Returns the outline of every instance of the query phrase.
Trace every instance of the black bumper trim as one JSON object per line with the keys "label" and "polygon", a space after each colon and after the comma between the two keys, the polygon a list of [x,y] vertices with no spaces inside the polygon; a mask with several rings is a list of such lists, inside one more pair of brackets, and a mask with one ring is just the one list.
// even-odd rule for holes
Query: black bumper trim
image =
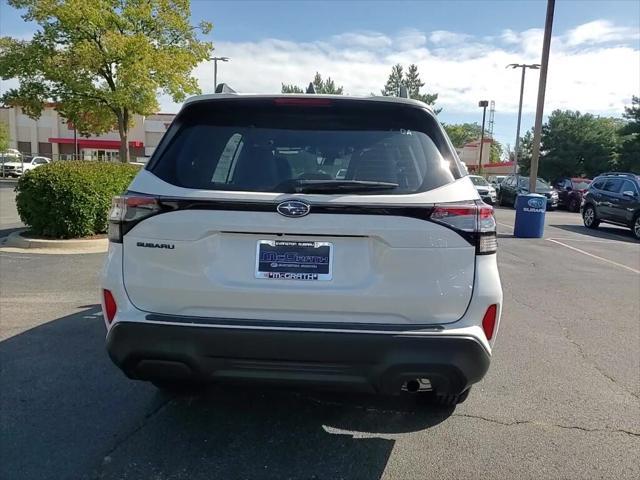
{"label": "black bumper trim", "polygon": [[386,335],[371,335],[348,332],[334,332],[260,329],[214,328],[203,326],[181,325],[121,321],[114,324],[107,336],[107,349],[112,360],[131,378],[144,380],[187,379],[199,381],[236,380],[301,384],[387,393],[400,393],[403,382],[417,378],[429,378],[435,390],[440,393],[457,394],[482,379],[489,367],[490,356],[480,342],[471,337],[457,337],[441,335],[407,335],[390,333]]}

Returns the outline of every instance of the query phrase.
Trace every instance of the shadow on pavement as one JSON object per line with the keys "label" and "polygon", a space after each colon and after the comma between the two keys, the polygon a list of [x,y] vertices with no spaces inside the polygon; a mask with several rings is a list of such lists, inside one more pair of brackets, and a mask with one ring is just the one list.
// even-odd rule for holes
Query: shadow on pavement
{"label": "shadow on pavement", "polygon": [[0,478],[23,479],[82,479],[135,478],[155,479],[266,478],[378,478],[382,475],[395,442],[393,434],[417,431],[439,424],[451,415],[452,410],[433,410],[418,404],[415,397],[377,397],[364,395],[234,387],[215,385],[199,396],[174,397],[160,393],[150,384],[128,380],[109,360],[104,348],[104,328],[98,306],[92,306],[0,342]]}
{"label": "shadow on pavement", "polygon": [[20,230],[24,230],[25,226],[16,226],[18,227],[0,228],[0,238],[6,237],[12,233]]}
{"label": "shadow on pavement", "polygon": [[623,227],[610,226],[602,223],[597,229],[589,229],[581,225],[561,224],[548,224],[551,226],[563,230],[581,235],[600,239],[611,240],[633,243],[639,243],[634,237],[630,229],[626,229]]}

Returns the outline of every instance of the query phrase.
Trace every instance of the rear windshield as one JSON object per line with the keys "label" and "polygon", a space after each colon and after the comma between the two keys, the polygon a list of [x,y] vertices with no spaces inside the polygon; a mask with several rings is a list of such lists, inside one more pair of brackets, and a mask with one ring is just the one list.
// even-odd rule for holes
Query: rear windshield
{"label": "rear windshield", "polygon": [[[521,187],[528,188],[530,180],[529,177],[519,177],[519,186]],[[550,185],[542,179],[538,178],[536,184],[536,188],[550,188]]]}
{"label": "rear windshield", "polygon": [[[422,109],[401,105],[351,100],[332,100],[317,98],[318,105],[308,105],[292,96],[286,100],[295,104],[282,104],[276,99],[217,100],[192,104],[182,111],[163,139],[147,168],[166,182],[185,188],[270,192],[286,192],[293,181],[322,181],[330,183],[385,182],[385,189],[374,191],[357,189],[357,193],[376,194],[404,194],[425,191],[447,184],[462,176],[460,167],[433,115]],[[350,191],[347,184],[340,192]]]}
{"label": "rear windshield", "polygon": [[490,184],[482,177],[478,176],[470,176],[469,178],[471,179],[472,183],[476,186],[486,186]]}
{"label": "rear windshield", "polygon": [[572,180],[572,188],[575,190],[587,190],[591,182],[591,180]]}

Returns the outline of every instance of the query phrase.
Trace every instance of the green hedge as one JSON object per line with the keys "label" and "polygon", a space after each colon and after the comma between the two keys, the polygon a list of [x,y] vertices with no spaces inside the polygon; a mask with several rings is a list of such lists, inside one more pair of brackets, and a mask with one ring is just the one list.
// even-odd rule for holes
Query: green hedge
{"label": "green hedge", "polygon": [[135,165],[100,162],[72,161],[60,161],[41,166],[25,173],[19,180],[16,189],[17,194],[16,198],[17,210],[22,220],[30,229],[33,234],[56,238],[76,238],[107,232],[107,217],[112,197],[125,191],[140,167]]}

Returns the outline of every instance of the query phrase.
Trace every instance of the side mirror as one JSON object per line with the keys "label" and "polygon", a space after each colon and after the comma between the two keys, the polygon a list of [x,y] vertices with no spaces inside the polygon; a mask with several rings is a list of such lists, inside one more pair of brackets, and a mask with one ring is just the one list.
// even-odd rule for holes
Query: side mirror
{"label": "side mirror", "polygon": [[623,196],[628,197],[634,198],[635,197],[635,193],[632,191],[626,191],[622,192]]}

